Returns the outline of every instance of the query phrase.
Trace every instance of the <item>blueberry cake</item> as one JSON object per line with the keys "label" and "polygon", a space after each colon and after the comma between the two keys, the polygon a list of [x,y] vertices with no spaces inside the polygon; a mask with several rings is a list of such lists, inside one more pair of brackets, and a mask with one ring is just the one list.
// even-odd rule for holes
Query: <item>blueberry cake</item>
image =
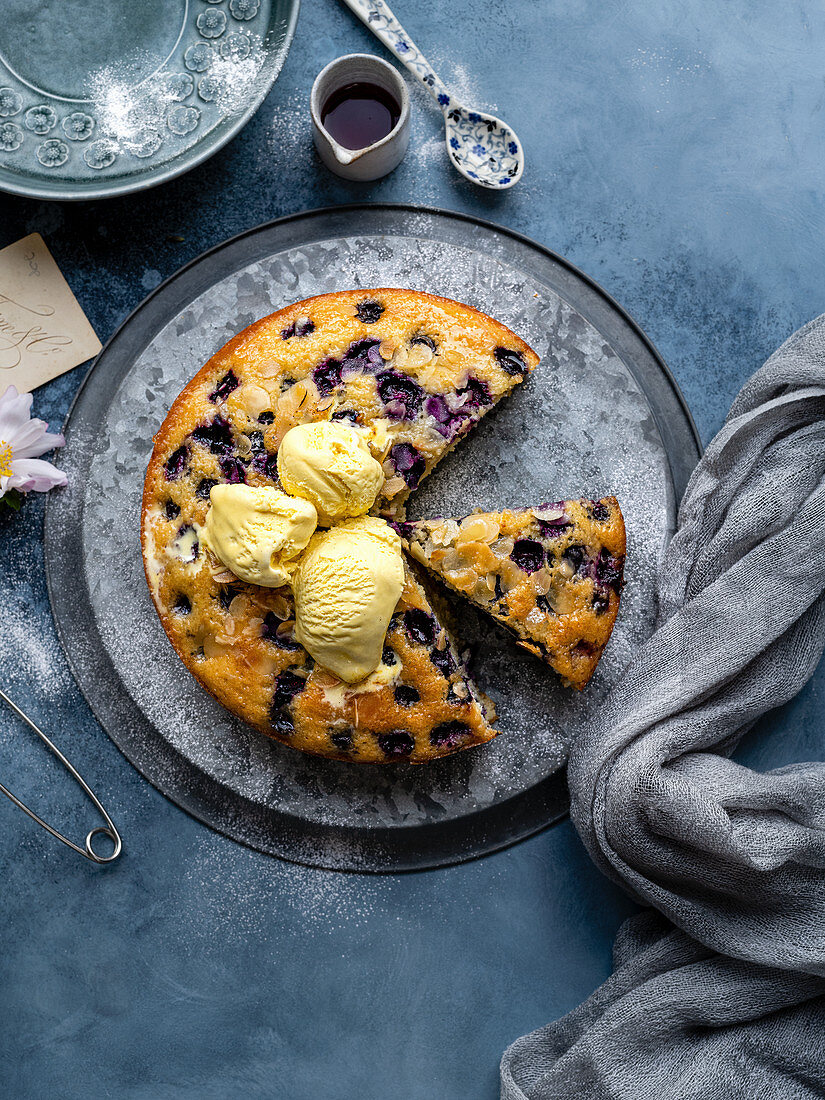
{"label": "blueberry cake", "polygon": [[493,738],[491,707],[469,680],[455,646],[417,577],[407,568],[405,586],[387,635],[382,665],[365,680],[351,688],[313,662],[293,637],[294,607],[290,589],[267,589],[241,582],[206,550],[201,538],[212,487],[218,483],[278,486],[277,451],[284,435],[295,424],[339,419],[369,428],[372,453],[383,465],[385,481],[373,511],[400,519],[408,495],[470,428],[537,365],[536,353],[504,326],[467,306],[409,290],[385,289],[334,293],[297,303],[250,326],[220,350],[179,395],[156,436],[144,488],[141,537],[147,580],[164,628],[187,667],[222,704],[267,734],[304,751],[359,762],[398,760],[422,762]]}
{"label": "blueberry cake", "polygon": [[519,644],[547,662],[570,685],[581,690],[589,681],[611,634],[620,603],[626,545],[625,526],[617,499],[610,497],[599,500],[561,501],[523,510],[473,514],[461,519],[438,519],[398,524],[412,555],[451,588],[472,601],[514,632]]}

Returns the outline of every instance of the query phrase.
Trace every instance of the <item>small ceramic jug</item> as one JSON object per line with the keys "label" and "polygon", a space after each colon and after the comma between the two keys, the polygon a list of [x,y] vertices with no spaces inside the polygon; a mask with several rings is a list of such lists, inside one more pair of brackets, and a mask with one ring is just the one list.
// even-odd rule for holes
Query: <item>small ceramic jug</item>
{"label": "small ceramic jug", "polygon": [[[394,67],[379,57],[367,54],[351,54],[340,57],[325,67],[318,75],[312,87],[310,104],[314,141],[320,157],[331,171],[346,179],[365,181],[378,179],[392,171],[403,159],[409,143],[410,104],[406,83]],[[334,92],[343,87],[356,83],[369,83],[377,86],[393,97],[400,107],[399,119],[392,131],[379,141],[358,150],[347,149],[336,142],[323,126],[321,116],[323,106]]]}

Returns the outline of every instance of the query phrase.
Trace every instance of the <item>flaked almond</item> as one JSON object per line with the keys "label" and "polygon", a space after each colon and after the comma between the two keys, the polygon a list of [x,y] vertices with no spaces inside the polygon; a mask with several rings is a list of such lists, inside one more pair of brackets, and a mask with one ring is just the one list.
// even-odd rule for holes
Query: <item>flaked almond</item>
{"label": "flaked almond", "polygon": [[382,494],[390,499],[406,488],[406,484],[403,479],[397,476],[387,478],[384,483],[382,490]]}
{"label": "flaked almond", "polygon": [[432,529],[431,537],[434,544],[440,546],[445,546],[452,542],[458,537],[459,531],[459,524],[453,519],[448,519]]}
{"label": "flaked almond", "polygon": [[491,550],[498,559],[505,559],[510,557],[514,547],[514,539],[508,536],[505,536],[494,541],[491,545]]}
{"label": "flaked almond", "polygon": [[276,591],[269,601],[269,607],[278,619],[285,620],[291,618],[293,611],[293,605],[291,601]]}
{"label": "flaked almond", "polygon": [[433,357],[433,350],[423,343],[413,345],[409,350],[407,360],[407,367],[415,370],[419,370],[431,361]]}
{"label": "flaked almond", "polygon": [[479,577],[476,582],[474,590],[474,597],[486,601],[493,600],[495,593],[494,585],[488,576]]}
{"label": "flaked almond", "polygon": [[241,594],[234,596],[230,603],[228,610],[230,616],[237,618],[243,617],[245,613],[247,605],[247,600],[245,596]]}
{"label": "flaked almond", "polygon": [[259,385],[251,384],[245,384],[241,389],[239,399],[242,406],[250,417],[257,420],[257,417],[265,410],[269,408],[270,398],[268,391]]}
{"label": "flaked almond", "polygon": [[546,595],[552,585],[552,577],[550,572],[547,568],[542,568],[533,574],[531,578],[534,589],[538,595]]}
{"label": "flaked almond", "polygon": [[490,543],[499,537],[500,531],[498,522],[490,516],[478,515],[471,515],[462,520],[459,533],[456,540],[458,546],[466,542],[479,542]]}
{"label": "flaked almond", "polygon": [[516,588],[523,578],[523,573],[511,560],[507,560],[502,563],[500,573],[502,590],[506,594]]}
{"label": "flaked almond", "polygon": [[453,571],[463,569],[466,565],[465,560],[455,547],[450,547],[444,551],[440,561],[442,569],[446,571]]}
{"label": "flaked almond", "polygon": [[235,581],[238,579],[235,574],[225,568],[222,563],[218,562],[212,569],[212,576],[215,581],[219,583],[230,583]]}
{"label": "flaked almond", "polygon": [[472,568],[468,568],[461,570],[445,571],[445,576],[448,581],[457,588],[468,593],[472,591],[477,578],[476,572]]}
{"label": "flaked almond", "polygon": [[230,645],[229,639],[220,640],[219,636],[206,636],[203,641],[202,646],[205,658],[212,659],[223,657],[226,653]]}

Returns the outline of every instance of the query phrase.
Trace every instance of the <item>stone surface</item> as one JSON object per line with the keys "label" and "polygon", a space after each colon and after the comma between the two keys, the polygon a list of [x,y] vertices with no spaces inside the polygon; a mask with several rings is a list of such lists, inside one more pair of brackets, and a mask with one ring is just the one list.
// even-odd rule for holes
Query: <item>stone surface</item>
{"label": "stone surface", "polygon": [[[125,835],[126,855],[109,870],[93,868],[56,843],[9,804],[0,805],[3,947],[0,969],[4,1022],[0,1048],[4,1085],[13,1097],[258,1098],[362,1100],[494,1100],[499,1054],[509,1040],[571,1008],[609,973],[611,935],[632,904],[593,870],[568,822],[480,863],[421,874],[376,878],[311,871],[250,852],[200,826],[163,799],[129,766],[90,715],[66,668],[51,625],[42,566],[42,501],[29,499],[20,515],[0,518],[0,572],[5,600],[0,652],[3,685],[51,730],[112,812]],[[705,440],[718,428],[736,389],[786,335],[825,308],[822,248],[822,11],[806,1],[758,10],[743,0],[719,7],[700,0],[658,7],[634,0],[607,15],[603,5],[458,0],[425,18],[414,4],[398,13],[459,98],[494,110],[518,130],[529,159],[524,179],[512,193],[498,196],[474,189],[448,168],[438,117],[416,91],[411,153],[395,173],[374,185],[346,184],[317,164],[307,120],[308,91],[317,70],[339,53],[382,49],[336,0],[308,0],[281,78],[249,127],[214,159],[179,180],[132,198],[74,207],[0,198],[0,245],[40,230],[102,339],[151,289],[199,251],[264,220],[311,206],[375,199],[439,204],[508,224],[567,256],[612,293],[656,342],[687,396]],[[58,824],[82,836],[94,815],[56,765],[5,715],[0,717],[0,778]],[[823,756],[822,669],[796,701],[760,723],[737,755],[762,768]],[[81,368],[36,392],[36,413],[61,421],[83,373]]]}

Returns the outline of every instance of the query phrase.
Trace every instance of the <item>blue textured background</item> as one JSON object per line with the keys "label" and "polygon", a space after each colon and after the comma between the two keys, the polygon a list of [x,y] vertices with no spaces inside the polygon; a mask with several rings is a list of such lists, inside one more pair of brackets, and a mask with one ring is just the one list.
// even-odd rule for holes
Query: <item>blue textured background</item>
{"label": "blue textured background", "polygon": [[[0,619],[0,679],[56,736],[111,810],[125,836],[126,855],[108,871],[84,864],[7,804],[0,805],[0,929],[0,1075],[5,1095],[21,1098],[282,1098],[286,1100],[494,1100],[499,1053],[510,1040],[572,1008],[609,974],[612,933],[633,905],[595,872],[568,822],[483,862],[391,879],[340,875],[291,866],[245,850],[190,820],[139,778],[96,724],[67,672],[56,644],[45,591],[41,546],[42,500],[30,498],[19,516],[0,518],[0,573],[7,613]],[[307,120],[308,90],[317,71],[339,53],[382,49],[336,0],[306,0],[283,74],[257,116],[230,146],[186,177],[143,195],[97,204],[60,206],[0,197],[0,245],[40,230],[102,339],[163,278],[208,246],[262,221],[309,207],[363,199],[425,202],[478,214],[532,235],[593,275],[632,313],[660,349],[687,396],[705,441],[716,431],[741,383],[791,331],[824,309],[825,17],[816,3],[690,0],[657,6],[641,0],[615,5],[589,0],[455,0],[424,5],[397,0],[398,13],[458,96],[492,109],[516,126],[530,161],[522,183],[507,196],[479,192],[450,171],[440,144],[440,118],[416,92],[411,154],[394,174],[374,185],[348,185],[327,174],[314,157]],[[0,714],[0,778],[78,836],[89,827],[92,812],[30,738]],[[738,757],[761,768],[823,755],[822,670],[802,694],[752,732]],[[83,373],[80,369],[37,391],[35,412],[59,424]]]}

